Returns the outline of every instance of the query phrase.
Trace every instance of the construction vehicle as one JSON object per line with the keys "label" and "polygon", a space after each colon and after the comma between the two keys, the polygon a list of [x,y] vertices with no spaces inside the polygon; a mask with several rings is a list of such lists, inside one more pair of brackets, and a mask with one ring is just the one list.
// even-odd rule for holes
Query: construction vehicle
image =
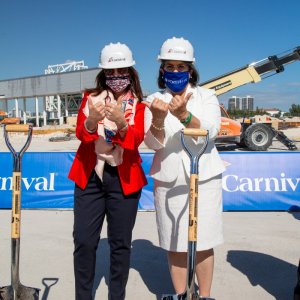
{"label": "construction vehicle", "polygon": [[[255,122],[255,118],[245,119],[241,123],[230,118],[225,108],[221,104],[220,108],[222,118],[220,131],[215,143],[233,142],[242,147],[246,147],[250,150],[255,151],[266,151],[272,143],[274,136],[290,150],[297,150],[296,145],[283,132],[273,128],[271,122]],[[250,83],[256,83],[270,76],[284,71],[284,66],[290,63],[295,62],[300,60],[300,46],[298,46],[290,51],[290,52],[280,57],[274,55],[260,61],[252,63],[243,67],[230,72],[207,81],[200,84],[203,87],[215,90],[216,95],[220,95],[243,85]]]}
{"label": "construction vehicle", "polygon": [[0,124],[20,124],[21,120],[20,118],[16,117],[8,117],[8,114],[6,112],[2,111],[0,111]]}

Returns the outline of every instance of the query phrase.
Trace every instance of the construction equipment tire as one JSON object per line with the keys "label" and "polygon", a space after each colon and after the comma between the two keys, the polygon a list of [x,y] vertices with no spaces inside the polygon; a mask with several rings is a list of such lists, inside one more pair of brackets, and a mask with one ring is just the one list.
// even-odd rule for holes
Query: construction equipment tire
{"label": "construction equipment tire", "polygon": [[252,151],[266,151],[272,143],[273,137],[274,139],[274,134],[272,130],[268,125],[264,124],[253,124],[247,128],[244,134],[244,141],[247,148]]}

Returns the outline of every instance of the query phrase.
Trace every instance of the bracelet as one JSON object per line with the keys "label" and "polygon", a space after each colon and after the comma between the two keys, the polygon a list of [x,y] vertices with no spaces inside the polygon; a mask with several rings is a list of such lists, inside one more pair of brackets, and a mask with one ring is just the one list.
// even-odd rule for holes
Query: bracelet
{"label": "bracelet", "polygon": [[91,130],[88,129],[86,123],[86,119],[84,122],[84,126],[87,132],[91,134],[96,132],[97,128],[97,127],[96,125],[95,129]]}
{"label": "bracelet", "polygon": [[151,124],[153,128],[159,131],[161,131],[165,129],[165,128],[164,124],[162,127],[158,127],[152,122]]}
{"label": "bracelet", "polygon": [[186,125],[190,123],[192,118],[192,114],[190,111],[189,114],[186,119],[182,120],[179,121],[184,125]]}

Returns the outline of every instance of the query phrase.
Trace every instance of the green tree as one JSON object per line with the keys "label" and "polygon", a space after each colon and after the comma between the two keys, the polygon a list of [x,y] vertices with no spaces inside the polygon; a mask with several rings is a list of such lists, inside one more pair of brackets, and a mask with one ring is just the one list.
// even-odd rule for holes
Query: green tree
{"label": "green tree", "polygon": [[290,116],[300,116],[300,105],[292,104],[289,110]]}

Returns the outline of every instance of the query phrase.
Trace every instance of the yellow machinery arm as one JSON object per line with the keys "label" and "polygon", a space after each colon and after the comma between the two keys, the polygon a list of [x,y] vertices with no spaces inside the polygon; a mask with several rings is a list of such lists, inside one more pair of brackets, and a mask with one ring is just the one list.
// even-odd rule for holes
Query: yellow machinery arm
{"label": "yellow machinery arm", "polygon": [[274,73],[279,73],[284,71],[284,66],[290,63],[300,60],[300,46],[298,46],[289,53],[285,55],[280,57],[276,56],[271,56],[258,62],[251,63],[251,64],[241,68],[217,77],[202,83],[200,83],[200,86],[211,89],[215,89],[216,95],[220,95],[238,87],[244,85],[248,83],[255,83],[262,80],[262,79],[270,76]]}

